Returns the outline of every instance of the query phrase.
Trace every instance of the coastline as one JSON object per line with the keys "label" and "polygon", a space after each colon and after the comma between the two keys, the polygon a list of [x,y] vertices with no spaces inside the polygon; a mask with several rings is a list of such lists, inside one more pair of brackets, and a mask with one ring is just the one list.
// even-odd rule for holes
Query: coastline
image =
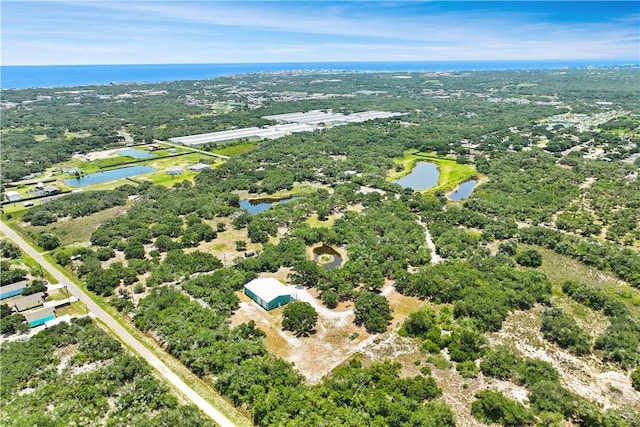
{"label": "coastline", "polygon": [[302,73],[387,72],[442,72],[515,70],[536,69],[572,69],[592,67],[639,67],[638,61],[633,59],[607,60],[516,60],[476,61],[410,61],[388,62],[317,62],[283,63],[175,64],[82,65],[0,65],[0,85],[3,90],[39,88],[73,87],[94,85],[156,83],[185,80],[203,80],[226,76],[238,76],[250,74],[294,72]]}

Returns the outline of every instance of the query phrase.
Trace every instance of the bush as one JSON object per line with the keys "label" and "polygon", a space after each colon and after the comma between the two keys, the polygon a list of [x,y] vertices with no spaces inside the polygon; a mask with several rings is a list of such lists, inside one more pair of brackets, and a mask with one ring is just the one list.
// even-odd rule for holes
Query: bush
{"label": "bush", "polygon": [[554,412],[563,414],[564,418],[569,418],[574,414],[577,401],[577,397],[567,390],[558,383],[551,381],[540,381],[528,387],[528,397],[532,406],[541,412]]}
{"label": "bush", "polygon": [[52,250],[56,248],[60,245],[60,241],[54,234],[50,233],[42,233],[38,238],[38,245],[45,250]]}
{"label": "bush", "polygon": [[638,367],[632,372],[631,376],[631,380],[632,386],[635,390],[640,391],[640,367]]}
{"label": "bush", "polygon": [[505,346],[496,346],[487,353],[480,364],[480,368],[484,375],[491,377],[502,379],[512,379],[517,370],[519,365],[522,361],[515,349]]}
{"label": "bush", "polygon": [[568,316],[560,309],[550,308],[544,312],[541,330],[545,338],[558,344],[560,347],[565,348],[578,355],[590,354],[591,350],[591,337],[577,325],[574,319]]}
{"label": "bush", "polygon": [[448,345],[449,353],[451,360],[458,362],[463,362],[468,360],[472,361],[484,356],[486,346],[488,342],[487,338],[481,333],[476,330],[467,328],[460,328],[455,330],[450,337],[450,341]]}
{"label": "bush", "polygon": [[456,364],[456,369],[460,374],[463,378],[467,379],[476,378],[480,370],[474,361],[468,361],[460,362]]}
{"label": "bush", "polygon": [[535,422],[531,413],[525,406],[518,402],[509,399],[500,393],[487,390],[479,392],[475,395],[476,399],[472,404],[471,412],[474,417],[483,422],[490,423],[498,423],[504,426],[522,426],[531,425]]}
{"label": "bush", "polygon": [[410,314],[403,324],[403,329],[408,336],[422,338],[426,338],[427,334],[433,329],[437,329],[439,334],[440,329],[437,325],[435,312],[429,308],[424,308]]}
{"label": "bush", "polygon": [[514,257],[517,263],[523,266],[530,267],[534,267],[536,268],[542,266],[542,256],[537,251],[533,250],[526,250],[519,253]]}
{"label": "bush", "polygon": [[525,385],[530,386],[539,382],[542,381],[558,382],[560,378],[558,371],[548,362],[537,359],[528,359],[525,363],[520,365],[518,369],[520,380]]}

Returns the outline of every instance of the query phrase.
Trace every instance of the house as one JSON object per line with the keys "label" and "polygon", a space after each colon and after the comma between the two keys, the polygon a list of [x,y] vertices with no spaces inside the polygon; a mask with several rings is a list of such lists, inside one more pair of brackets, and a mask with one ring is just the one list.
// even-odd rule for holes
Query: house
{"label": "house", "polygon": [[201,172],[205,170],[210,170],[211,168],[211,166],[207,164],[199,163],[192,165],[187,168],[191,171],[196,172]]}
{"label": "house", "polygon": [[178,166],[173,166],[175,167],[170,167],[165,170],[165,172],[169,175],[179,175],[183,173],[183,168]]}
{"label": "house", "polygon": [[256,302],[267,311],[284,305],[296,299],[295,294],[290,289],[275,278],[259,278],[251,281],[244,285],[244,293]]}
{"label": "house", "polygon": [[0,286],[0,300],[8,298],[16,295],[20,295],[23,291],[28,285],[27,279],[22,281],[16,282],[8,285]]}
{"label": "house", "polygon": [[25,296],[21,296],[14,301],[14,306],[17,312],[21,312],[40,306],[44,304],[44,292],[39,292],[29,295]]}
{"label": "house", "polygon": [[46,195],[52,195],[59,194],[62,192],[61,191],[58,187],[51,185],[47,185],[49,186],[46,186],[42,189]]}
{"label": "house", "polygon": [[47,307],[42,309],[34,311],[28,312],[23,313],[29,326],[33,328],[34,327],[39,326],[51,320],[55,319],[55,309],[52,307]]}
{"label": "house", "polygon": [[6,191],[5,194],[6,199],[10,202],[15,202],[20,200],[21,198],[21,194],[16,191]]}

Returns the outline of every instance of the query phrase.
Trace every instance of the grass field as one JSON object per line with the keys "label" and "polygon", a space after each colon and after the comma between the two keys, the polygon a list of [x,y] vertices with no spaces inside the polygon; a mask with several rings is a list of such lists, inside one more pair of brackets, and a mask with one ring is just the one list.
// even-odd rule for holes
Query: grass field
{"label": "grass field", "polygon": [[246,142],[248,143],[236,144],[222,147],[211,150],[209,150],[213,153],[233,157],[239,156],[246,153],[253,151],[258,148],[259,144],[258,142]]}
{"label": "grass field", "polygon": [[93,231],[102,223],[109,219],[123,214],[127,208],[124,206],[116,206],[85,217],[60,221],[44,226],[34,226],[28,225],[23,228],[24,232],[39,232],[46,231],[53,232],[60,240],[62,246],[68,246],[88,242]]}
{"label": "grass field", "polygon": [[[604,290],[608,293],[616,296],[627,305],[633,315],[640,319],[640,290],[633,288],[628,284],[616,278],[612,273],[599,270],[585,265],[580,262],[554,252],[543,248],[524,245],[519,245],[519,249],[525,249],[529,248],[534,249],[543,255],[543,263],[540,268],[548,277],[554,287],[554,297],[558,297],[561,301],[564,296],[561,290],[561,286],[564,281],[568,280],[600,288]],[[578,309],[575,314],[579,317],[588,315],[588,313]]]}
{"label": "grass field", "polygon": [[401,158],[393,160],[398,165],[402,165],[403,169],[399,171],[394,170],[389,173],[387,177],[387,181],[394,181],[411,173],[416,163],[421,161],[425,161],[437,164],[440,175],[437,186],[421,191],[423,193],[433,193],[439,190],[450,190],[454,188],[458,185],[478,175],[478,173],[473,165],[456,163],[456,159],[439,157],[435,154],[423,153],[413,151],[409,151]]}

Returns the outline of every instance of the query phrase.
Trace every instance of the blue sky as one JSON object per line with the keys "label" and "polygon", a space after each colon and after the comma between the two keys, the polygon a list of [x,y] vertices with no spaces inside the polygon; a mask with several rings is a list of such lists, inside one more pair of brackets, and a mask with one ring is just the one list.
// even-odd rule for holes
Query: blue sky
{"label": "blue sky", "polygon": [[553,1],[535,2],[512,1],[472,2],[444,1],[425,2],[403,1],[198,1],[188,2],[158,1],[47,1],[3,0],[0,4],[1,20],[1,59],[3,65],[130,64],[179,63],[311,62],[326,61],[401,61],[551,59],[607,59],[638,60],[640,53],[640,2]]}

